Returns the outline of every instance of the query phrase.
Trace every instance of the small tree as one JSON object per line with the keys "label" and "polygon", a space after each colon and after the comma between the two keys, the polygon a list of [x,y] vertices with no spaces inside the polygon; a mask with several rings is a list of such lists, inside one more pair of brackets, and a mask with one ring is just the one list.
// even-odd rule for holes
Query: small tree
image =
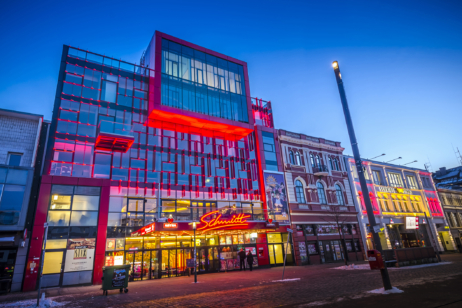
{"label": "small tree", "polygon": [[339,235],[340,243],[340,248],[344,258],[345,265],[348,265],[347,257],[346,253],[342,244],[342,239],[341,226],[344,224],[348,217],[344,215],[345,211],[341,209],[343,207],[340,205],[329,205],[329,214],[327,217],[323,217],[323,220],[329,223],[332,223],[332,220],[335,224]]}

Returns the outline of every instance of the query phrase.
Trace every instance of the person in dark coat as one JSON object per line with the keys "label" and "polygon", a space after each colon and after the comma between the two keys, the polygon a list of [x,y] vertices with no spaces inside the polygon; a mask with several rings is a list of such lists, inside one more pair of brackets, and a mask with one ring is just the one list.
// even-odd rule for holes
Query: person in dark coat
{"label": "person in dark coat", "polygon": [[240,269],[241,271],[244,266],[244,271],[246,270],[245,265],[246,255],[243,249],[240,249],[242,250],[238,253],[240,261]]}
{"label": "person in dark coat", "polygon": [[251,272],[252,270],[252,268],[254,259],[252,254],[250,250],[249,251],[247,255],[247,262],[250,269]]}

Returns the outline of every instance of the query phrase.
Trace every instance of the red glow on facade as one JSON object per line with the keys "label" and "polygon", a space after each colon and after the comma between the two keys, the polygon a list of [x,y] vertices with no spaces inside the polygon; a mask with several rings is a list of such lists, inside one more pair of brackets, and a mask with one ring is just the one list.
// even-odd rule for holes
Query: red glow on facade
{"label": "red glow on facade", "polygon": [[[238,227],[247,227],[250,225],[246,220],[252,216],[241,213],[237,215],[233,215],[231,219],[225,220],[221,219],[221,214],[219,214],[219,211],[215,211],[207,213],[200,218],[201,223],[204,223],[205,225],[197,229],[199,231],[203,231],[214,230],[222,228],[224,229]],[[214,215],[219,215],[215,218],[210,219],[212,220],[207,221],[204,219]]]}
{"label": "red glow on facade", "polygon": [[178,228],[178,223],[164,223],[163,226],[165,228]]}

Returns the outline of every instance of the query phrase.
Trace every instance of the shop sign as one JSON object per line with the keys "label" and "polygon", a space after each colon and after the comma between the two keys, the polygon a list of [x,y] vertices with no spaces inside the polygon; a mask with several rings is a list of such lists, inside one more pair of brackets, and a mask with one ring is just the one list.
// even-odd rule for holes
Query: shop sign
{"label": "shop sign", "polygon": [[163,226],[165,228],[178,228],[178,223],[164,223]]}
{"label": "shop sign", "polygon": [[[233,215],[230,219],[222,219],[222,216],[217,209],[217,211],[210,212],[200,217],[200,224],[205,224],[196,230],[203,231],[221,229],[240,227],[248,227],[249,223],[246,220],[252,216],[242,213],[237,215]],[[207,221],[206,218],[216,215],[216,218],[213,218]]]}
{"label": "shop sign", "polygon": [[394,224],[394,222],[392,218],[390,218],[390,224]]}
{"label": "shop sign", "polygon": [[152,223],[148,225],[144,227],[143,227],[139,230],[136,232],[132,233],[132,236],[142,236],[144,235],[152,232],[155,231],[155,223]]}
{"label": "shop sign", "polygon": [[406,217],[406,229],[418,229],[419,226],[418,221],[418,217]]}
{"label": "shop sign", "polygon": [[408,189],[401,188],[397,188],[382,186],[376,186],[377,190],[380,192],[392,193],[396,193],[412,195],[412,191]]}
{"label": "shop sign", "polygon": [[89,270],[93,270],[94,257],[95,249],[95,238],[92,239],[80,238],[78,239],[68,239],[66,255],[64,272],[81,271]]}

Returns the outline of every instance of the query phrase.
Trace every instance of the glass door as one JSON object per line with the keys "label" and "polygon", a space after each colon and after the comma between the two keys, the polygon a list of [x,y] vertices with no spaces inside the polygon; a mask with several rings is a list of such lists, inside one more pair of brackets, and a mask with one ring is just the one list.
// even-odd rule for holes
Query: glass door
{"label": "glass door", "polygon": [[159,263],[159,258],[158,253],[159,255],[159,250],[153,250],[155,251],[151,251],[151,279],[157,279],[161,277],[161,273]]}
{"label": "glass door", "polygon": [[168,273],[169,263],[169,250],[162,250],[161,253],[161,277],[163,278],[167,278],[169,277]]}
{"label": "glass door", "polygon": [[176,251],[175,249],[171,249],[173,250],[169,250],[169,269],[168,271],[169,277],[173,277],[177,276],[178,272],[177,264]]}
{"label": "glass door", "polygon": [[278,265],[283,264],[284,261],[283,248],[282,244],[269,244],[268,247],[268,251],[270,259],[270,264],[273,265]]}
{"label": "glass door", "polygon": [[144,252],[143,253],[143,259],[142,276],[142,280],[152,279],[151,278],[151,264],[150,266],[151,258],[151,251],[146,251]]}
{"label": "glass door", "polygon": [[330,241],[324,241],[322,242],[324,253],[326,263],[327,262],[333,262],[334,260],[333,252],[330,243]]}
{"label": "glass door", "polygon": [[129,281],[133,281],[134,279],[133,262],[134,264],[134,252],[126,252],[125,259],[125,263],[126,265],[130,265],[129,274]]}
{"label": "glass door", "polygon": [[208,252],[209,268],[209,272],[214,272],[219,271],[219,267],[218,248],[216,247],[210,247],[212,248],[208,248]]}
{"label": "glass door", "polygon": [[142,276],[142,262],[143,252],[141,251],[139,251],[134,253],[134,264],[133,268],[134,280],[137,281],[141,280]]}

